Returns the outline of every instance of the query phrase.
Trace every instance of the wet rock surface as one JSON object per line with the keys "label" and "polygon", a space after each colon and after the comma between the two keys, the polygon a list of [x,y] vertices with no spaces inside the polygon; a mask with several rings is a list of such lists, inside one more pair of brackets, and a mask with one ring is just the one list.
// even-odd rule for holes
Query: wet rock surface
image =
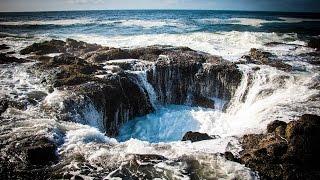
{"label": "wet rock surface", "polygon": [[312,48],[314,48],[319,51],[320,49],[320,38],[311,38],[308,43],[308,46]]}
{"label": "wet rock surface", "polygon": [[213,109],[215,108],[215,104],[214,100],[212,100],[208,98],[201,96],[194,96],[193,98],[193,102],[191,103],[195,106],[198,106],[207,108],[211,108]]}
{"label": "wet rock surface", "polygon": [[4,50],[9,49],[11,48],[9,46],[5,44],[1,44],[0,46],[0,50]]}
{"label": "wet rock surface", "polygon": [[[228,62],[219,57],[196,51],[186,47],[154,46],[131,49],[123,49],[107,47],[68,39],[66,41],[54,40],[34,44],[22,50],[20,54],[26,54],[37,62],[30,70],[41,78],[41,84],[47,87],[48,92],[34,90],[25,94],[25,100],[33,106],[38,106],[46,113],[59,122],[74,122],[98,128],[102,133],[112,137],[117,136],[120,127],[129,120],[139,116],[143,116],[154,111],[152,102],[144,83],[150,83],[156,93],[158,100],[162,105],[169,104],[184,104],[209,108],[215,108],[215,102],[211,97],[215,97],[227,102],[232,98],[240,82],[243,75],[235,63]],[[18,125],[23,124],[25,119],[2,117],[11,113],[22,113],[26,108],[25,102],[19,102],[9,99],[0,99],[0,122],[5,125],[14,122],[11,126],[2,129],[0,146],[1,154],[0,172],[4,179],[54,178],[58,179],[65,178],[83,179],[88,175],[99,178],[107,176],[137,179],[149,179],[157,177],[173,178],[172,169],[156,169],[156,165],[165,163],[171,167],[183,165],[183,171],[179,172],[181,177],[187,175],[193,179],[205,179],[213,173],[219,174],[216,167],[200,163],[199,158],[186,157],[170,160],[158,155],[131,155],[130,163],[122,164],[120,169],[106,168],[99,174],[95,174],[98,168],[91,166],[81,154],[75,154],[61,161],[57,154],[57,146],[62,145],[40,133],[57,130],[46,124],[43,130],[32,130],[36,126],[29,127],[16,137],[10,137],[6,133],[10,132]],[[303,115],[300,120],[287,123],[280,121],[276,121],[268,125],[267,134],[251,134],[243,136],[241,140],[244,150],[237,159],[231,152],[226,152],[223,157],[232,161],[240,162],[260,173],[262,179],[315,179],[319,178],[319,170],[317,166],[311,166],[320,160],[317,154],[320,150],[318,146],[320,127],[318,116],[310,115]],[[249,55],[245,57],[249,63],[267,65],[290,72],[291,66],[274,59],[272,54],[256,49],[252,49]],[[214,137],[198,132],[187,132],[182,140],[194,142],[205,140],[214,139]],[[79,162],[79,174],[72,174],[60,168],[75,162]],[[7,55],[1,54],[4,58],[3,63],[23,61]],[[105,141],[95,137],[97,132],[92,132],[93,144]],[[50,102],[45,101],[47,96],[57,103],[57,106],[51,106]],[[60,53],[53,57],[49,56],[50,53]],[[203,159],[213,158],[212,153]],[[134,72],[134,71],[146,71],[146,74]],[[60,136],[65,136],[64,132],[58,132]],[[67,127],[58,127],[62,129]]]}
{"label": "wet rock surface", "polygon": [[31,137],[25,137],[22,139],[17,139],[13,141],[1,139],[1,146],[0,150],[2,154],[1,156],[0,169],[1,178],[6,179],[38,179],[49,178],[51,170],[51,166],[57,162],[58,158],[57,152],[57,147],[52,141],[47,138],[43,136],[35,136]]}
{"label": "wet rock surface", "polygon": [[66,53],[75,55],[79,56],[86,53],[93,51],[95,51],[102,47],[102,46],[94,44],[89,44],[81,41],[77,41],[72,39],[66,39],[66,41],[57,40],[53,39],[54,40],[41,42],[39,43],[35,43],[21,50],[20,52],[22,55],[31,54],[31,53],[37,55],[44,55],[54,53]]}
{"label": "wet rock surface", "polygon": [[190,95],[196,97],[202,96],[202,97],[210,99],[210,97],[217,97],[228,101],[234,93],[241,80],[242,74],[237,68],[237,66],[233,64],[209,55],[188,50],[189,51],[175,50],[159,57],[158,61],[156,61],[155,66],[152,70],[148,71],[148,80],[153,86],[157,92],[159,101],[164,104],[183,104],[189,101]]}
{"label": "wet rock surface", "polygon": [[292,70],[292,66],[281,61],[282,60],[277,60],[275,56],[272,54],[268,52],[263,51],[255,48],[252,48],[249,53],[249,55],[246,55],[242,57],[243,59],[247,60],[248,63],[252,63],[262,65],[268,65],[275,68],[286,71],[290,71]]}
{"label": "wet rock surface", "polygon": [[[33,71],[43,77],[43,82],[46,86],[50,86],[62,89],[65,88],[74,93],[93,103],[103,121],[103,129],[111,136],[117,135],[119,127],[130,119],[147,114],[153,111],[149,95],[145,87],[141,87],[142,81],[142,76],[129,72],[139,70],[147,70],[147,75],[146,80],[154,87],[159,101],[163,104],[185,104],[190,102],[195,105],[210,108],[214,108],[214,101],[209,98],[215,96],[225,100],[229,100],[240,82],[242,74],[235,64],[229,63],[221,58],[192,50],[186,47],[154,46],[132,49],[124,49],[103,47],[73,40],[67,38],[66,42],[58,40],[52,40],[34,44],[21,51],[22,54],[34,54],[29,57],[35,59],[39,62],[35,65]],[[64,120],[70,120],[75,111],[72,105],[76,98],[72,97],[60,117]],[[45,56],[49,53],[63,53],[54,57]],[[46,51],[51,46],[50,52]],[[154,63],[154,68],[149,63]],[[80,109],[85,108],[82,104]]]}
{"label": "wet rock surface", "polygon": [[4,112],[6,111],[9,106],[9,104],[8,100],[1,98],[0,101],[0,115]]}
{"label": "wet rock surface", "polygon": [[305,114],[298,120],[287,123],[280,121],[275,121],[268,125],[268,134],[251,134],[243,136],[241,142],[244,149],[241,153],[239,161],[254,170],[258,171],[262,179],[318,179],[320,176],[320,170],[318,166],[314,166],[320,159],[319,153],[320,148],[319,144],[320,132],[320,117],[315,115]]}
{"label": "wet rock surface", "polygon": [[20,58],[18,58],[2,53],[0,53],[0,64],[4,64],[15,63],[23,63],[28,62],[28,60]]}
{"label": "wet rock surface", "polygon": [[182,141],[189,141],[194,142],[206,140],[214,139],[214,138],[205,133],[203,133],[188,131],[190,132],[188,132],[183,136]]}

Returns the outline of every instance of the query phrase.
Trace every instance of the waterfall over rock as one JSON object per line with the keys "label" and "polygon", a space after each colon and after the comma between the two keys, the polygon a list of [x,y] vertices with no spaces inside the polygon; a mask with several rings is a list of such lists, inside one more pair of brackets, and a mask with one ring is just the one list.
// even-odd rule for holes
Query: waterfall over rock
{"label": "waterfall over rock", "polygon": [[[243,137],[253,144],[261,137],[268,138],[270,134],[264,135],[268,124],[275,120],[283,120],[282,125],[297,119],[305,113],[320,114],[319,84],[320,80],[317,66],[292,62],[289,69],[279,68],[279,61],[275,64],[266,56],[263,61],[248,61],[230,62],[218,57],[184,47],[156,46],[129,49],[109,48],[70,40],[66,43],[62,41],[48,41],[27,48],[26,53],[45,54],[45,51],[37,51],[37,46],[59,46],[52,49],[65,54],[45,55],[30,55],[29,59],[35,59],[38,63],[0,65],[2,87],[0,104],[2,132],[0,134],[2,149],[1,163],[7,170],[21,172],[29,177],[29,170],[37,167],[41,173],[53,172],[47,176],[61,178],[85,174],[85,177],[138,177],[189,178],[193,174],[204,179],[218,178],[237,179],[244,177],[254,180],[258,175],[237,162],[252,162],[242,151]],[[268,126],[272,134],[284,136],[283,128],[274,123]],[[268,174],[259,164],[249,164],[254,168]],[[50,156],[43,164],[36,157],[45,157],[46,151]],[[280,138],[282,142],[273,147],[281,146],[288,142]],[[75,50],[78,42],[81,51]],[[292,144],[300,145],[293,138]],[[286,67],[285,62],[281,62],[281,67]],[[259,134],[245,136],[250,133]],[[257,55],[249,58],[261,57]],[[275,153],[285,151],[281,149]],[[63,47],[69,48],[66,52]],[[282,164],[287,164],[285,159]]]}

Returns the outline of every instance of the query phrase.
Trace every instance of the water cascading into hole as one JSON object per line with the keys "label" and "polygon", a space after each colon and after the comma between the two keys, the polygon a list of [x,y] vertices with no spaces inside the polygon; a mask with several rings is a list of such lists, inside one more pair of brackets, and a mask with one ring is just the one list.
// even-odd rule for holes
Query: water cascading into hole
{"label": "water cascading into hole", "polygon": [[[319,113],[317,109],[310,109],[305,112],[297,111],[297,108],[301,110],[308,102],[308,98],[320,92],[319,91],[308,87],[314,79],[310,73],[296,75],[292,73],[281,71],[268,66],[246,65],[239,65],[239,69],[243,72],[242,80],[235,93],[229,103],[225,113],[218,109],[210,109],[180,105],[171,105],[158,108],[156,112],[145,116],[136,118],[124,125],[120,131],[119,140],[123,141],[134,138],[151,142],[160,142],[179,141],[187,131],[196,131],[206,133],[210,135],[219,135],[220,137],[239,136],[249,133],[260,133],[265,130],[267,124],[272,121],[278,119],[289,121],[303,113]],[[147,88],[144,83],[149,95],[155,93],[153,88]]]}

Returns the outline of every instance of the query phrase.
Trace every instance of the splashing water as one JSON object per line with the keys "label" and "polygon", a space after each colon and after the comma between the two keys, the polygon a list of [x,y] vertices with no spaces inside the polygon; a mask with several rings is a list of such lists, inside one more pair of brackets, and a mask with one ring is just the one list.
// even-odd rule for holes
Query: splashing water
{"label": "splashing water", "polygon": [[303,114],[307,113],[320,114],[320,108],[317,104],[318,100],[310,100],[315,96],[320,93],[318,89],[311,88],[315,83],[319,83],[319,74],[311,72],[284,72],[268,66],[246,65],[238,65],[243,73],[242,81],[238,88],[227,109],[226,112],[196,107],[176,106],[170,106],[162,108],[155,113],[142,117],[137,118],[122,127],[119,138],[120,141],[126,140],[130,138],[135,138],[152,142],[158,142],[179,141],[187,131],[197,131],[214,135],[219,135],[220,137],[239,136],[249,133],[262,133],[270,122],[276,120],[290,121],[296,119]]}

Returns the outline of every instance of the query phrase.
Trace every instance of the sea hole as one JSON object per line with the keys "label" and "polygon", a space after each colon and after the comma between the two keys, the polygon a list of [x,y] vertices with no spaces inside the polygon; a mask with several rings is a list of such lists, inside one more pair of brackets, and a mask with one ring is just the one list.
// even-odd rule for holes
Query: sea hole
{"label": "sea hole", "polygon": [[169,105],[158,109],[154,112],[145,116],[135,118],[129,121],[122,126],[117,140],[121,142],[128,140],[132,138],[150,142],[152,143],[165,142],[180,141],[186,132],[191,131],[199,131],[202,125],[205,118],[204,115],[214,110],[197,107],[193,107],[180,105]]}

